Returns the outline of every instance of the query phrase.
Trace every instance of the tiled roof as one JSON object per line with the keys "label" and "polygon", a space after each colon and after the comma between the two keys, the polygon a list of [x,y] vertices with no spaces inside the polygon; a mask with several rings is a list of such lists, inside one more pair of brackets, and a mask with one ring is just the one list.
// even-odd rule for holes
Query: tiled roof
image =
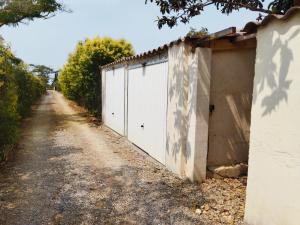
{"label": "tiled roof", "polygon": [[240,35],[240,33],[236,33],[236,29],[235,27],[231,27],[224,30],[205,36],[198,37],[196,36],[191,37],[189,36],[183,37],[164,45],[152,50],[133,56],[124,58],[116,61],[112,63],[105,65],[101,67],[103,69],[112,67],[116,65],[140,59],[151,56],[156,55],[165,51],[174,45],[177,45],[183,42],[193,42],[197,43],[202,41],[202,42],[211,40],[225,37],[226,36]]}
{"label": "tiled roof", "polygon": [[180,38],[179,40],[173,41],[168,44],[166,44],[155,49],[150,50],[146,52],[141,53],[134,56],[123,58],[112,63],[102,66],[102,69],[105,68],[111,67],[115,65],[124,63],[130,61],[131,61],[158,54],[165,51],[166,50],[170,47],[176,44],[187,41],[188,38]]}
{"label": "tiled roof", "polygon": [[283,20],[281,21],[287,20],[293,15],[298,12],[299,14],[300,12],[300,7],[292,7],[285,13],[287,14],[281,15],[275,14],[271,14],[265,17],[262,21],[258,22],[251,22],[247,23],[242,31],[249,34],[250,33],[256,33],[258,28],[259,27],[268,25],[271,21],[276,20]]}

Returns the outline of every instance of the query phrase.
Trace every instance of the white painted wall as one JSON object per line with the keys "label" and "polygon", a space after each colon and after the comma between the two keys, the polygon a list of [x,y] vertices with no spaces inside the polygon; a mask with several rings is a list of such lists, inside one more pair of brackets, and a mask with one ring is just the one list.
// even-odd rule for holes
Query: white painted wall
{"label": "white painted wall", "polygon": [[211,49],[198,48],[193,52],[191,46],[185,43],[173,46],[169,49],[169,65],[168,88],[167,138],[166,164],[169,169],[183,178],[188,178],[193,181],[203,181],[206,177],[206,168],[208,136],[209,104],[210,82]]}
{"label": "white painted wall", "polygon": [[128,70],[128,139],[148,153],[154,158],[163,164],[165,164],[166,147],[166,124],[167,102],[167,68],[168,62],[161,63]]}
{"label": "white painted wall", "polygon": [[185,56],[187,53],[185,49],[185,45],[183,43],[179,45],[175,45],[169,48],[168,58],[169,58],[168,92],[168,100],[167,123],[167,139],[166,160],[166,164],[167,168],[182,178],[185,177],[185,172],[184,168],[185,160],[185,146],[187,134],[186,121],[186,112],[188,95],[187,74],[186,70],[187,66],[187,60]]}
{"label": "white painted wall", "polygon": [[188,118],[189,122],[188,129],[188,144],[187,149],[190,149],[191,153],[191,158],[187,161],[186,172],[187,177],[194,181],[202,182],[206,179],[207,161],[208,142],[209,120],[210,85],[211,77],[211,61],[212,53],[210,49],[197,48],[195,54],[190,54],[189,72],[191,85],[189,92]]}
{"label": "white painted wall", "polygon": [[124,68],[118,68],[120,69],[110,70],[105,72],[105,76],[104,83],[105,81],[104,98],[104,104],[105,106],[103,111],[104,113],[104,122],[106,125],[120,134],[123,135],[125,134],[125,72]]}
{"label": "white painted wall", "polygon": [[249,170],[246,205],[245,223],[251,225],[300,225],[300,129],[300,15],[299,13],[285,21],[274,20],[265,27],[259,28],[257,36],[258,41],[256,65],[254,84],[254,89],[251,124]]}

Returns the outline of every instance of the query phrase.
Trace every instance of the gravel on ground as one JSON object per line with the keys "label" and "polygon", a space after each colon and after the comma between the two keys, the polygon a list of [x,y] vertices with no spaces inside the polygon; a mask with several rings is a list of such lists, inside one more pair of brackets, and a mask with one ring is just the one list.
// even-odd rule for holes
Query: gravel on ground
{"label": "gravel on ground", "polygon": [[178,178],[146,154],[106,127],[98,125],[89,117],[85,111],[64,98],[60,93],[50,91],[34,109],[31,117],[25,120],[22,129],[21,140],[9,161],[0,165],[0,225],[61,225],[124,224],[209,224],[213,225],[222,224],[242,224],[244,209],[246,178],[217,180],[209,179],[203,184],[194,184]]}

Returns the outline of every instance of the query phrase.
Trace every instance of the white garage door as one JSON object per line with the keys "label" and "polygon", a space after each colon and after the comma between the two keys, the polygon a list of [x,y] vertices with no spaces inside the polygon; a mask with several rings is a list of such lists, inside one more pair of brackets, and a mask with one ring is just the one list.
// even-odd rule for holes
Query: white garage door
{"label": "white garage door", "polygon": [[166,124],[167,102],[167,62],[129,70],[128,77],[128,139],[141,148],[161,163],[165,164],[166,138]]}
{"label": "white garage door", "polygon": [[107,71],[105,77],[105,98],[104,123],[109,127],[119,133],[119,134],[124,135],[125,128],[125,90],[124,86],[125,82],[125,73],[124,68],[120,68],[115,70]]}

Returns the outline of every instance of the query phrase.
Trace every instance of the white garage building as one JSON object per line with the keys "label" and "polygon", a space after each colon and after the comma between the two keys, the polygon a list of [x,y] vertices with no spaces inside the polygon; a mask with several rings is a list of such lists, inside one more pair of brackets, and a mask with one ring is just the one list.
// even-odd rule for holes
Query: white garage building
{"label": "white garage building", "polygon": [[[121,135],[128,137],[128,140],[135,144],[161,163],[166,165],[166,150],[167,138],[166,133],[167,129],[166,125],[167,111],[168,81],[168,63],[167,48],[160,48],[155,51],[154,56],[150,57],[145,61],[133,61],[141,57],[138,56],[127,59],[125,63],[115,64],[112,66],[108,66],[102,72],[103,94],[103,123]],[[154,54],[149,53],[143,56],[149,55],[150,56]]]}
{"label": "white garage building", "polygon": [[[241,38],[242,34],[237,32],[235,28],[229,28],[204,38],[186,38],[178,40],[154,50],[135,56],[123,59],[105,66],[101,67],[102,81],[102,112],[104,124],[123,136],[146,152],[155,159],[182,178],[186,177],[193,181],[203,181],[206,177],[208,149],[214,157],[208,161],[212,163],[217,162],[232,164],[231,158],[226,159],[228,152],[239,153],[240,147],[226,151],[209,149],[208,145],[210,120],[212,113],[210,113],[210,95],[215,96],[215,88],[219,88],[222,82],[218,81],[219,75],[224,69],[235,68],[234,76],[253,76],[255,63],[251,63],[250,74],[248,68],[237,61],[244,60],[254,62],[255,58],[244,57],[239,57],[246,54],[241,49],[248,51],[249,46],[256,47],[248,43],[248,38]],[[238,94],[244,91],[236,88],[237,84],[245,82],[249,83],[249,79],[242,79],[242,81],[228,83],[223,93],[233,91]],[[227,58],[225,68],[210,69],[216,60],[222,60],[222,57]],[[241,128],[238,123],[231,131],[226,130],[226,134],[230,135],[234,132],[240,132]],[[222,100],[215,102],[213,106],[223,111]],[[220,117],[224,118],[224,113],[216,111],[214,121]],[[218,141],[217,127],[210,131]],[[241,140],[233,140],[238,137],[242,135],[233,135],[232,141],[241,142]],[[252,84],[246,87],[252,94]],[[239,118],[238,115],[227,115],[231,118]],[[213,82],[213,91],[211,94],[211,82]],[[228,50],[233,57],[228,57]],[[221,144],[214,144],[215,149]],[[240,107],[238,103],[233,107]],[[223,160],[216,160],[223,157]],[[250,106],[248,110],[250,115]]]}

